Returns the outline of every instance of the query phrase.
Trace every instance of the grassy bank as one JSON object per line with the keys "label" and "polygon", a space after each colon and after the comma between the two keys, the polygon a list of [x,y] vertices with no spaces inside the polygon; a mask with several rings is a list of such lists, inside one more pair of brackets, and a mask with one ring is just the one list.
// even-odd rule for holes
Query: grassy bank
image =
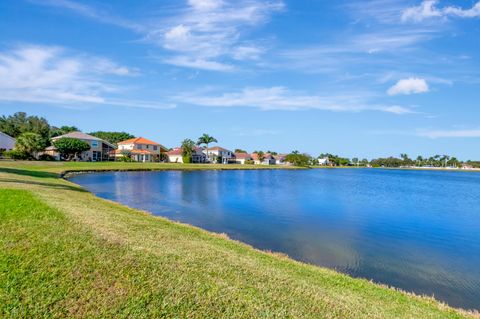
{"label": "grassy bank", "polygon": [[[422,318],[462,318],[474,315],[450,308],[430,299],[410,295],[337,273],[333,271],[296,262],[279,255],[261,252],[248,246],[193,227],[176,223],[96,197],[74,184],[57,177],[60,172],[67,170],[150,169],[150,164],[100,163],[50,163],[0,162],[0,317],[109,317],[230,318]],[[162,166],[162,169],[178,169],[191,166]]]}

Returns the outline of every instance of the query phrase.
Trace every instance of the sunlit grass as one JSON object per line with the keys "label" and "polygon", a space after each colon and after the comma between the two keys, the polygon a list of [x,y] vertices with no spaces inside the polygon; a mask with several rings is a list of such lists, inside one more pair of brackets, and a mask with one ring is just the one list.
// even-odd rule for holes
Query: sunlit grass
{"label": "sunlit grass", "polygon": [[[0,161],[0,318],[37,317],[89,317],[248,318],[457,318],[475,316],[445,306],[432,299],[410,295],[321,268],[300,263],[281,255],[262,252],[219,235],[177,223],[98,198],[74,184],[58,178],[57,173],[70,169],[117,168],[119,163],[20,163],[5,165]],[[182,165],[176,164],[171,168],[180,169]]]}

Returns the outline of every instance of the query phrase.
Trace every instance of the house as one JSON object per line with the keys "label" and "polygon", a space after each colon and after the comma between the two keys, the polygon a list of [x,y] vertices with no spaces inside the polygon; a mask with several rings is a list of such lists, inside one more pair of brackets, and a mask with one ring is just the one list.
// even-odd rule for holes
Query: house
{"label": "house", "polygon": [[285,160],[286,158],[286,154],[276,154],[278,155],[273,155],[273,157],[275,160],[275,164],[278,165],[289,165],[290,163]]}
{"label": "house", "polygon": [[114,152],[116,160],[124,156],[130,156],[133,161],[142,162],[159,162],[161,159],[161,155],[166,153],[168,151],[165,147],[158,143],[142,137],[138,137],[126,140],[117,143],[118,149]]}
{"label": "house", "polygon": [[[168,160],[168,162],[175,163],[183,163],[182,149],[181,147],[177,147],[166,153]],[[206,156],[203,152],[203,149],[199,147],[195,147],[194,151],[192,155],[192,163],[205,163],[206,161]]]}
{"label": "house", "polygon": [[233,162],[235,159],[234,153],[231,151],[221,147],[217,146],[206,149],[204,149],[203,152],[207,157],[209,162],[216,163],[228,164],[229,162]]}
{"label": "house", "polygon": [[318,164],[321,166],[330,166],[330,162],[328,157],[323,157],[325,158],[319,158],[318,160]]}
{"label": "house", "polygon": [[0,153],[2,153],[4,151],[8,151],[14,149],[15,145],[15,139],[12,137],[0,131]]}
{"label": "house", "polygon": [[267,153],[263,155],[263,159],[261,161],[257,153],[253,153],[252,156],[253,161],[254,159],[254,164],[259,165],[275,165],[276,161],[272,155],[268,153]]}
{"label": "house", "polygon": [[[76,131],[72,132],[52,138],[52,143],[62,138],[72,138],[82,140],[90,145],[90,150],[84,152],[79,155],[75,160],[82,161],[107,161],[111,159],[112,150],[113,152],[116,147],[112,144],[106,141],[91,135],[82,132]],[[49,147],[47,147],[43,153],[53,156],[56,160],[61,160],[61,156],[58,152],[54,145]]]}
{"label": "house", "polygon": [[251,155],[247,153],[234,153],[235,159],[235,163],[238,164],[242,164],[242,165],[246,164],[247,161],[253,161],[253,159]]}

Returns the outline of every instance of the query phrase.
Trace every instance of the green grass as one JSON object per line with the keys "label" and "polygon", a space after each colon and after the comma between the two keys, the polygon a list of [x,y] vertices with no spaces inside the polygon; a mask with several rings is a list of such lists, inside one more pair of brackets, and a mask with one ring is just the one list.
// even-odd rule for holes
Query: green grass
{"label": "green grass", "polygon": [[[430,298],[420,297],[389,289],[364,280],[349,277],[330,270],[296,262],[284,256],[259,251],[221,235],[207,232],[194,227],[177,223],[98,198],[74,184],[56,177],[61,171],[76,169],[122,169],[115,165],[39,163],[0,163],[0,318],[47,317],[70,317],[207,318],[453,318],[473,317],[477,315],[447,307]],[[170,169],[182,168],[177,165]]]}

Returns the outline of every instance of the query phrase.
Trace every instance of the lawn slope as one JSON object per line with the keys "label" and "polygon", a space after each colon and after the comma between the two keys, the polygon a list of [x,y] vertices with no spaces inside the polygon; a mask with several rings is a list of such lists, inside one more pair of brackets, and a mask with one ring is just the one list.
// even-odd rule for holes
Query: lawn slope
{"label": "lawn slope", "polygon": [[193,227],[176,223],[96,197],[78,186],[59,178],[60,166],[19,163],[0,163],[0,317],[116,317],[235,318],[461,318],[474,316],[445,306],[431,299],[418,297],[381,287],[364,280],[355,279],[329,270],[296,262],[284,257],[258,251],[248,246]]}

